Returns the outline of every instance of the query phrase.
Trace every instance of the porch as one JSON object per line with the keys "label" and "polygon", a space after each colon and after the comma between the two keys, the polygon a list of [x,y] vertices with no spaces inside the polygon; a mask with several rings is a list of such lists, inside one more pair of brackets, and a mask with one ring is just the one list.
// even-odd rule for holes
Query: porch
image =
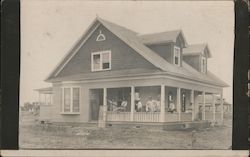
{"label": "porch", "polygon": [[52,87],[46,87],[48,88],[44,88],[36,89],[37,92],[38,90],[38,96],[39,112],[39,120],[41,121],[45,121],[50,120],[50,116],[52,113],[51,107],[53,102],[53,92]]}
{"label": "porch", "polygon": [[[161,122],[180,122],[203,121],[209,121],[214,122],[219,121],[223,121],[223,110],[218,110],[215,105],[215,97],[219,95],[222,98],[222,93],[213,93],[205,91],[199,91],[192,89],[187,89],[178,87],[174,87],[163,85],[157,86],[136,86],[126,87],[108,88],[90,89],[90,116],[91,121],[98,120],[101,122],[146,122],[150,123]],[[212,102],[209,102],[210,105],[209,110],[206,106],[207,102],[207,97],[211,98]],[[222,100],[219,104],[223,105],[223,98]]]}

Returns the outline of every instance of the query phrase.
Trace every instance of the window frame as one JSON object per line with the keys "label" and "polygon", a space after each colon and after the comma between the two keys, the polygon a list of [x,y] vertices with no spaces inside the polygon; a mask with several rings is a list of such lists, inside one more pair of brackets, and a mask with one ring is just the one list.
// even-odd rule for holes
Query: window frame
{"label": "window frame", "polygon": [[[92,52],[91,55],[91,70],[92,72],[99,71],[104,71],[111,70],[111,50],[107,50],[105,51]],[[103,65],[102,54],[104,54],[105,53],[109,53],[109,68],[107,69],[103,69]],[[93,65],[94,61],[94,55],[100,55],[100,68],[98,69],[94,69],[94,63]]]}
{"label": "window frame", "polygon": [[[61,92],[62,90],[61,97],[61,112],[59,113],[64,114],[80,114],[81,110],[81,87],[79,86],[63,86],[65,87],[61,87]],[[79,90],[79,110],[78,112],[74,112],[73,109],[73,90],[74,88],[78,88]],[[65,88],[69,88],[70,90],[70,110],[69,112],[65,112],[64,109],[64,104],[65,106],[64,101],[64,92]]]}
{"label": "window frame", "polygon": [[[173,54],[174,52],[173,57],[173,61],[174,65],[179,66],[181,65],[180,61],[181,63],[181,51],[180,47],[174,46],[174,50]],[[178,64],[175,63],[175,59],[176,53],[177,52],[176,49],[178,49],[178,53],[179,51],[177,58],[178,56]]]}
{"label": "window frame", "polygon": [[182,112],[186,112],[187,108],[187,107],[186,104],[187,106],[186,101],[186,93],[184,92],[182,92],[181,97],[181,110]]}
{"label": "window frame", "polygon": [[[207,70],[207,60],[205,56],[201,56],[201,72],[205,74],[206,74]],[[203,60],[204,62],[206,64],[203,64]]]}

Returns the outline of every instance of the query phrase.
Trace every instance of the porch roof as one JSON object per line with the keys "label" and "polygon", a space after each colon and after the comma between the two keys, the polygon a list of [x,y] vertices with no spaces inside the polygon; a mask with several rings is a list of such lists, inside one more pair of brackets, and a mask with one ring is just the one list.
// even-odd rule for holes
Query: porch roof
{"label": "porch roof", "polygon": [[82,73],[74,75],[67,76],[61,77],[57,77],[53,79],[49,80],[52,82],[71,81],[85,81],[102,79],[117,78],[137,77],[142,76],[157,76],[155,75],[162,76],[171,76],[183,78],[208,84],[221,86],[224,87],[228,86],[228,85],[216,77],[216,76],[209,72],[205,75],[203,75],[193,69],[189,69],[189,65],[185,63],[183,66],[187,67],[185,68],[180,68],[184,70],[183,71],[182,73],[172,73],[164,71],[157,69],[139,69],[141,68],[133,69],[129,69],[112,71],[103,71],[92,73]]}
{"label": "porch roof", "polygon": [[47,94],[51,94],[52,92],[52,87],[46,87],[44,88],[35,89],[33,90],[40,92],[38,93]]}

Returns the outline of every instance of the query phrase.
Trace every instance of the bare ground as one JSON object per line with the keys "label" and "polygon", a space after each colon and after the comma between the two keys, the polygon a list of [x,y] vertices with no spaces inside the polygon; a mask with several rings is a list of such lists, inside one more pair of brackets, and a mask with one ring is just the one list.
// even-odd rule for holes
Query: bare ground
{"label": "bare ground", "polygon": [[231,137],[232,131],[230,117],[226,119],[224,125],[201,130],[196,130],[193,133],[191,130],[179,131],[166,131],[159,129],[125,127],[110,127],[102,129],[92,125],[85,125],[87,126],[80,125],[78,126],[74,125],[55,126],[45,127],[35,121],[35,116],[30,113],[22,113],[21,117],[19,135],[19,144],[21,149],[94,149],[92,148],[101,149],[229,149],[231,146]]}

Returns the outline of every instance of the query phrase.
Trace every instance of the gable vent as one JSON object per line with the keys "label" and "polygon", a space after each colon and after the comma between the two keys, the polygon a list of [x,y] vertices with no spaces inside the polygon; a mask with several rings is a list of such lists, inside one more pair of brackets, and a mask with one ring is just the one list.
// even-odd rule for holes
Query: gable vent
{"label": "gable vent", "polygon": [[104,34],[103,35],[101,30],[100,29],[99,35],[97,37],[96,41],[102,41],[106,40],[106,38]]}

